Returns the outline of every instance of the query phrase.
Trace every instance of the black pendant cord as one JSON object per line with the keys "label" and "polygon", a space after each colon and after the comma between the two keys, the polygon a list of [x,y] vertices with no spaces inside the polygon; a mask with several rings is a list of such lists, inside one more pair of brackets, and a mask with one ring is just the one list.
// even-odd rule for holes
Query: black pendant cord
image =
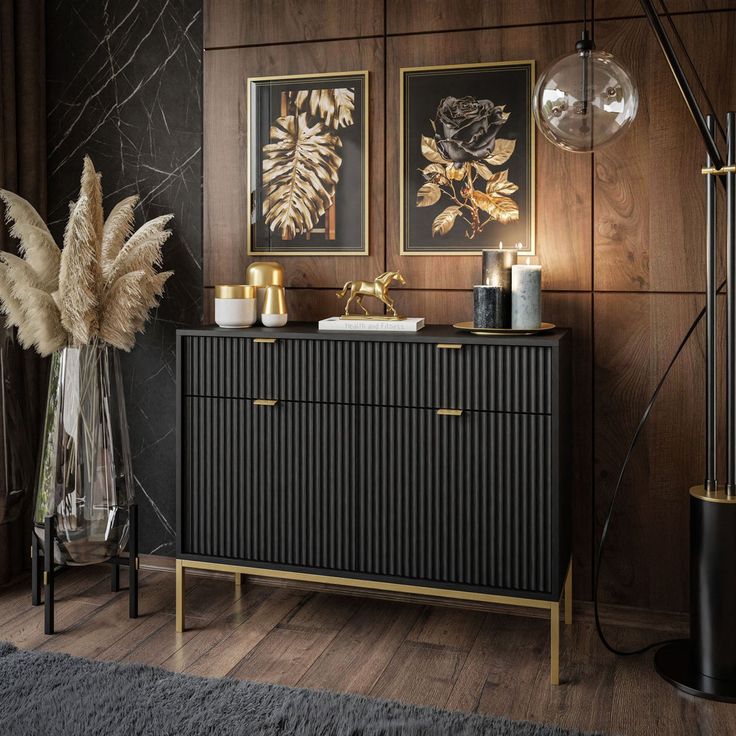
{"label": "black pendant cord", "polygon": [[[703,307],[685,334],[658,383],[641,416],[631,440],[620,470],[614,490],[605,517],[603,527],[597,549],[594,573],[594,615],[597,632],[604,646],[611,652],[617,655],[627,656],[640,654],[676,640],[670,639],[657,641],[635,650],[621,650],[612,645],[605,636],[600,619],[599,602],[599,590],[600,572],[606,540],[609,532],[616,500],[620,491],[627,468],[642,431],[670,372],[687,343],[706,313],[705,307]],[[717,293],[721,292],[726,284],[725,280],[718,286]]]}

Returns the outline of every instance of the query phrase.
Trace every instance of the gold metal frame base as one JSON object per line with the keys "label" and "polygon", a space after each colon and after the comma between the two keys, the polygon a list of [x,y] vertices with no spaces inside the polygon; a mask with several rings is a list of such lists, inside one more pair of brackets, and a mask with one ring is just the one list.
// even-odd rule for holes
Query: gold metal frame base
{"label": "gold metal frame base", "polygon": [[736,503],[736,496],[727,494],[724,485],[718,485],[717,490],[712,492],[706,490],[703,484],[690,487],[690,496],[703,501],[728,504]]}
{"label": "gold metal frame base", "polygon": [[559,686],[560,636],[560,625],[561,605],[565,624],[570,626],[573,615],[572,560],[570,561],[560,599],[553,601],[531,598],[525,598],[471,591],[445,589],[411,584],[341,577],[323,574],[286,571],[224,563],[176,559],[176,633],[182,633],[185,629],[185,593],[186,569],[206,570],[233,573],[235,586],[243,585],[243,575],[253,575],[316,583],[340,585],[360,589],[413,594],[447,599],[464,600],[538,609],[550,610],[550,684]]}

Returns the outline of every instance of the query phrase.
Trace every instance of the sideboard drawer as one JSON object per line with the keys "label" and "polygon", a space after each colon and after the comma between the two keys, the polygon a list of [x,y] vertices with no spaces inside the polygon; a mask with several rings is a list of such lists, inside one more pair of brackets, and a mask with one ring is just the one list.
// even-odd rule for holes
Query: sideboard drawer
{"label": "sideboard drawer", "polygon": [[[549,415],[467,412],[448,416],[426,409],[290,402],[264,406],[242,399],[187,397],[182,404],[183,457],[181,506],[181,550],[183,554],[396,579],[411,579],[436,584],[478,586],[549,595],[557,583],[553,571],[557,569],[555,533],[558,512],[554,500],[552,419]],[[519,457],[533,458],[522,467]]]}
{"label": "sideboard drawer", "polygon": [[257,398],[301,401],[434,408],[444,407],[473,410],[548,414],[552,412],[552,348],[546,346],[442,343],[411,343],[407,341],[318,339],[277,339],[273,342],[261,342],[258,338],[185,336],[182,340],[182,356],[185,362],[184,379],[185,395],[239,398]]}

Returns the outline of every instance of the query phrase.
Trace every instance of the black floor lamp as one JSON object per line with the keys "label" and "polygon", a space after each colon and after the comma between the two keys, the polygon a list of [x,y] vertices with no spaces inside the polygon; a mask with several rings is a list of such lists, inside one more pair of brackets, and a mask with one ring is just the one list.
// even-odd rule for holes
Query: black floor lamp
{"label": "black floor lamp", "polygon": [[[650,0],[639,1],[703,140],[707,155],[706,165],[702,170],[706,185],[706,307],[691,326],[650,401],[635,432],[616,487],[602,535],[605,540],[612,509],[628,459],[669,370],[703,315],[706,321],[705,482],[690,489],[690,638],[666,643],[655,654],[655,668],[662,677],[681,690],[700,697],[736,702],[736,543],[736,115],[732,112],[727,113],[725,135],[727,152],[724,158],[716,141],[717,118],[706,95],[711,114],[704,115],[662,20],[666,19],[703,93],[703,86],[666,7],[665,0],[659,0],[662,16]],[[590,152],[616,138],[627,128],[636,113],[637,95],[627,71],[608,54],[596,52],[587,21],[587,1],[583,0],[585,29],[574,54],[555,63],[539,79],[535,92],[535,115],[539,128],[551,142],[567,150]],[[716,389],[718,384],[716,330],[716,296],[724,284],[718,285],[716,275],[717,241],[717,187],[720,182],[726,193],[727,308],[726,343],[726,483],[717,484],[717,430]],[[596,622],[605,645],[618,654],[637,654],[652,647],[622,653],[607,642],[600,627],[597,605],[599,563],[596,567]]]}

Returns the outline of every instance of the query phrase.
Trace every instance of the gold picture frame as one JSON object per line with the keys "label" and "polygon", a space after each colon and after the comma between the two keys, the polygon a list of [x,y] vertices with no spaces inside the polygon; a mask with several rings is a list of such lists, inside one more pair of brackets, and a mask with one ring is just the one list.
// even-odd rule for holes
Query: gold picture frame
{"label": "gold picture frame", "polygon": [[[441,247],[422,248],[407,242],[407,230],[411,225],[411,216],[407,217],[408,195],[411,186],[416,184],[408,168],[419,159],[415,156],[409,161],[406,139],[410,134],[407,108],[408,78],[420,75],[439,77],[441,72],[451,72],[459,75],[466,71],[472,74],[486,70],[500,70],[509,71],[514,67],[525,71],[526,101],[523,111],[524,148],[525,158],[525,228],[526,237],[522,241],[526,247],[518,252],[520,256],[536,256],[536,155],[535,126],[532,116],[531,101],[535,80],[535,60],[513,60],[508,61],[412,67],[400,67],[400,108],[399,131],[400,155],[399,197],[400,256],[459,256],[476,255],[485,248],[495,247],[500,239],[511,245],[516,239],[494,238],[494,242],[479,240],[477,247],[471,249],[462,247],[445,248]],[[440,90],[436,96],[443,99],[446,95]],[[429,234],[434,230],[434,222]],[[504,101],[499,99],[495,103]]]}
{"label": "gold picture frame", "polygon": [[[369,142],[370,90],[368,70],[251,77],[246,78],[246,115],[247,119],[246,184],[247,188],[246,215],[246,233],[247,255],[255,256],[368,256],[370,249],[370,217]],[[263,228],[262,205],[262,193],[259,188],[263,157],[263,148],[256,149],[263,141],[263,136],[256,134],[255,128],[259,121],[262,127],[264,122],[258,119],[260,111],[255,99],[256,91],[270,85],[282,91],[291,88],[296,91],[297,85],[323,91],[313,83],[346,78],[353,78],[360,83],[360,105],[355,105],[359,112],[359,119],[349,125],[359,131],[360,151],[352,156],[353,161],[360,161],[361,168],[359,174],[362,192],[360,199],[360,217],[351,219],[349,227],[357,227],[360,233],[358,246],[341,245],[316,248],[297,243],[292,247],[258,247],[258,234],[254,232],[257,227]],[[326,212],[324,228],[312,228],[305,236],[308,240],[313,233],[324,234],[327,242],[330,233],[335,240],[341,232],[335,222],[338,215],[333,215],[329,225]],[[327,209],[334,211],[339,201],[338,196],[351,207],[355,207],[355,203],[347,199],[350,195],[350,188],[347,183],[338,193],[339,180],[335,185],[333,204]],[[349,232],[345,238],[350,241],[354,239]],[[350,150],[354,149],[354,141],[350,141]],[[351,171],[350,175],[354,179],[357,175]]]}

